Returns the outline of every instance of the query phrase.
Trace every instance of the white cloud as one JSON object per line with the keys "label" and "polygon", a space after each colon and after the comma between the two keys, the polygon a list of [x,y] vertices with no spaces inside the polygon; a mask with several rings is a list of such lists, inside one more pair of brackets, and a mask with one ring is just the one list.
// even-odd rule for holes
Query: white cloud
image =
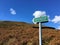
{"label": "white cloud", "polygon": [[[46,16],[46,12],[44,11],[35,11],[33,14],[34,17],[33,20],[32,20],[35,25],[37,22],[34,22],[34,18],[37,18],[41,16]],[[48,19],[49,20],[50,22],[50,19]],[[49,18],[49,16],[47,17]]]}
{"label": "white cloud", "polygon": [[55,16],[54,19],[50,20],[55,23],[60,23],[60,16]]}
{"label": "white cloud", "polygon": [[16,11],[12,8],[10,8],[10,13],[13,15],[17,14],[16,13]]}
{"label": "white cloud", "polygon": [[46,15],[46,12],[44,11],[35,11],[33,14],[34,17],[37,18],[41,16]]}
{"label": "white cloud", "polygon": [[51,21],[49,14],[48,16],[48,21]]}
{"label": "white cloud", "polygon": [[60,27],[59,25],[57,29],[59,29],[60,31]]}

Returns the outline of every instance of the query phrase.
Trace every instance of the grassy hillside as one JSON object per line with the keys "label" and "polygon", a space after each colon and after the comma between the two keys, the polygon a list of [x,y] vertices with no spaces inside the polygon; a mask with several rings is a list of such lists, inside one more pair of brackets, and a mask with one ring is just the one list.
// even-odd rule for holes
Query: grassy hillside
{"label": "grassy hillside", "polygon": [[[13,22],[7,21],[4,21],[0,22],[0,45],[39,45],[39,39],[38,36],[39,38],[38,33],[39,35],[38,25],[31,24],[23,22]],[[42,45],[60,45],[60,31],[58,30],[53,29],[55,28],[49,27],[44,27],[46,26],[42,27],[42,43],[43,41]]]}

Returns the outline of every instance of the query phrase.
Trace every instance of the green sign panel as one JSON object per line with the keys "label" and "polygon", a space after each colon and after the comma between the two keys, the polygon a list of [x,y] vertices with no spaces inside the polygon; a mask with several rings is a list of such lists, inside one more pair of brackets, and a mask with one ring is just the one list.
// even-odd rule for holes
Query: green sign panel
{"label": "green sign panel", "polygon": [[47,22],[48,21],[48,17],[46,16],[40,16],[42,17],[34,18],[34,22]]}

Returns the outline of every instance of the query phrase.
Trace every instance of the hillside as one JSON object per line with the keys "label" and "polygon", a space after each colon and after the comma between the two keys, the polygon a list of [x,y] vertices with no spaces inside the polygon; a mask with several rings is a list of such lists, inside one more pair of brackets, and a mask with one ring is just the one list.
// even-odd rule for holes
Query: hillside
{"label": "hillside", "polygon": [[[39,38],[38,37],[39,31],[38,28],[39,30],[38,25],[31,24],[23,22],[13,22],[7,21],[3,21],[1,22],[0,23],[0,45],[39,45]],[[42,40],[43,44],[41,45],[60,45],[60,31],[55,29],[51,27],[44,27],[46,26],[42,27]]]}

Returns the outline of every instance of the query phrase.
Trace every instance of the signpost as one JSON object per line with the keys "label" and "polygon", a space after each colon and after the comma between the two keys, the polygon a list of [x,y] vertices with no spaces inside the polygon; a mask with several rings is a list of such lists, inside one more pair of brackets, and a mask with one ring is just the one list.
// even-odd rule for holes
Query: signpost
{"label": "signpost", "polygon": [[34,22],[47,22],[48,21],[48,17],[46,16],[40,16],[42,17],[34,18]]}
{"label": "signpost", "polygon": [[48,22],[48,17],[46,16],[42,16],[37,18],[36,19],[35,17],[33,21],[37,23],[39,23],[39,45],[42,45],[42,31],[41,26],[42,28],[41,23]]}

